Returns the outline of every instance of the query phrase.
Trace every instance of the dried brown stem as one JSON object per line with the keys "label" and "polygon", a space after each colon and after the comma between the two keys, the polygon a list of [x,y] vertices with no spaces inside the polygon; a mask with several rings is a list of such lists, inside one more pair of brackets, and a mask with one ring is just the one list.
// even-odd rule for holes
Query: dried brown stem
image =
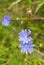
{"label": "dried brown stem", "polygon": [[32,18],[21,18],[11,19],[14,20],[44,20],[44,17],[32,17],[34,18],[30,17]]}

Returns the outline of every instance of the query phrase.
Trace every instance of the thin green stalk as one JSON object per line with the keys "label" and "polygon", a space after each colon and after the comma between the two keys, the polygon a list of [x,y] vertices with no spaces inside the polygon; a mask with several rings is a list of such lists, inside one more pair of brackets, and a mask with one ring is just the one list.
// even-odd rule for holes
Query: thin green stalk
{"label": "thin green stalk", "polygon": [[38,58],[40,61],[44,63],[44,60],[39,58]]}
{"label": "thin green stalk", "polygon": [[42,56],[44,56],[44,53],[40,52],[40,51],[35,49],[34,51],[38,53]]}
{"label": "thin green stalk", "polygon": [[18,0],[14,2],[7,8],[10,9],[14,6],[14,5],[19,3],[21,0]]}
{"label": "thin green stalk", "polygon": [[44,3],[44,2],[43,2],[39,4],[35,11],[36,14],[38,11]]}

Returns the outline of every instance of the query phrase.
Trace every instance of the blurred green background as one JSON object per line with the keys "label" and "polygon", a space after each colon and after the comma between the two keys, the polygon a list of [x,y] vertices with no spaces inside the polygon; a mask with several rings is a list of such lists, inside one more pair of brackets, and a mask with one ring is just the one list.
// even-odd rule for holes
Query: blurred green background
{"label": "blurred green background", "polygon": [[[36,65],[44,65],[44,0],[4,0],[0,0],[0,65],[33,65],[31,64]],[[23,29],[30,29],[32,32],[31,36],[33,39],[33,43],[35,44],[34,51],[30,56],[30,54],[28,55],[21,53],[20,54],[20,49],[18,47],[20,43],[19,44],[18,37],[18,33]],[[4,16],[5,16],[8,15],[11,19],[10,25],[5,27],[4,25],[3,27],[1,21]],[[18,1],[18,3],[15,4],[15,2],[17,2]],[[13,4],[14,2],[14,6]],[[18,20],[19,19],[21,20]]]}

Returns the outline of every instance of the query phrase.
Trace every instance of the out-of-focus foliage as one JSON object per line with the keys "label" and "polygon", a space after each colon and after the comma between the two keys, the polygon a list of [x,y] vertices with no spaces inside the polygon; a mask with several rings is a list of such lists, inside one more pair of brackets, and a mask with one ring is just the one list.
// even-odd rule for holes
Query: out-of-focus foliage
{"label": "out-of-focus foliage", "polygon": [[[44,0],[22,0],[18,3],[12,6],[11,6],[12,3],[15,3],[16,0],[0,0],[0,65],[33,65],[31,64],[36,65],[44,65],[44,19],[42,20],[43,19],[38,20],[37,18],[38,16],[43,17],[44,17]],[[33,43],[35,44],[34,51],[31,55],[29,54],[27,55],[22,53],[21,55],[20,50],[18,47],[20,43],[19,42],[18,37],[18,33],[23,29],[30,29],[32,32],[31,36],[33,39]],[[5,16],[8,15],[11,19],[10,25],[5,27],[4,25],[3,27],[1,21],[4,16]],[[29,20],[29,18],[34,18],[32,17],[36,17],[36,20]],[[10,8],[9,9],[10,6],[12,7]],[[32,13],[29,12],[30,10],[31,12]],[[20,19],[20,20],[17,19],[21,18]],[[27,20],[25,20],[26,17]]]}

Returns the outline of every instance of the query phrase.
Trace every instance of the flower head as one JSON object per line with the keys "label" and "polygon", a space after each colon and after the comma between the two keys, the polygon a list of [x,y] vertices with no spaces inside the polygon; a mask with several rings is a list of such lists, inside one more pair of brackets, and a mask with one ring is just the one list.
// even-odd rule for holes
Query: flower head
{"label": "flower head", "polygon": [[8,26],[10,24],[10,20],[9,16],[4,16],[4,18],[2,20],[2,25],[4,26]]}
{"label": "flower head", "polygon": [[24,36],[22,37],[26,36],[26,37],[31,34],[31,31],[29,29],[28,32],[25,28],[25,30],[22,30],[19,34],[19,36]]}
{"label": "flower head", "polygon": [[25,28],[25,30],[22,30],[19,34],[19,41],[23,41],[23,43],[27,43],[32,40],[32,38],[27,36],[31,34],[31,31],[29,29],[28,32]]}
{"label": "flower head", "polygon": [[28,42],[28,45],[26,42],[24,45],[22,41],[19,46],[21,48],[21,52],[26,53],[26,54],[29,53],[31,54],[33,52],[33,48],[34,44],[32,42]]}
{"label": "flower head", "polygon": [[31,33],[31,31],[29,29],[28,32],[25,28],[25,30],[22,30],[19,34],[19,39],[20,43],[19,47],[21,48],[21,52],[26,53],[30,53],[30,55],[33,51],[33,47],[34,45],[31,40],[33,39],[29,36]]}

